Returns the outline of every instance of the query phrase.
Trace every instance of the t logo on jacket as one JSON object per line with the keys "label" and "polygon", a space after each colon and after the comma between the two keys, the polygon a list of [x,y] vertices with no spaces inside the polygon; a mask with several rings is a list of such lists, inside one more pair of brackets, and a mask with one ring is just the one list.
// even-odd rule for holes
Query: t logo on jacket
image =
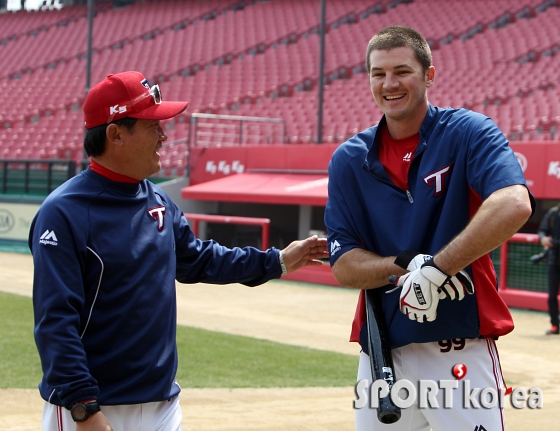
{"label": "t logo on jacket", "polygon": [[451,173],[452,165],[454,164],[451,164],[435,172],[428,175],[423,178],[424,182],[429,186],[434,188],[434,196],[438,196],[442,194],[444,190],[445,186],[445,177]]}
{"label": "t logo on jacket", "polygon": [[163,206],[159,206],[148,210],[147,212],[151,217],[152,218],[158,222],[158,231],[162,231],[164,227],[164,221],[165,207]]}

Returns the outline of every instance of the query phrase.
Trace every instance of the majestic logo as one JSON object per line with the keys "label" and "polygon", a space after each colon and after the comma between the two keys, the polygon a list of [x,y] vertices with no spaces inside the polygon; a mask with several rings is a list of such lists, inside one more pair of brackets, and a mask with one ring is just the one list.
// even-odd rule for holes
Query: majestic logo
{"label": "majestic logo", "polygon": [[413,283],[413,288],[419,305],[426,305],[426,301],[421,289],[420,285],[417,283]]}
{"label": "majestic logo", "polygon": [[439,170],[424,177],[423,179],[426,184],[431,187],[434,187],[434,195],[438,196],[442,194],[445,188],[445,177],[451,173],[452,164],[451,164]]}
{"label": "majestic logo", "polygon": [[337,252],[341,250],[341,247],[337,240],[333,240],[335,241],[331,242],[330,250],[330,254],[334,256]]}
{"label": "majestic logo", "polygon": [[474,430],[475,431],[487,431],[487,430],[484,426],[480,425],[478,426],[476,426]]}
{"label": "majestic logo", "polygon": [[412,157],[412,152],[408,152],[408,154],[407,152],[403,158],[403,162],[410,162]]}
{"label": "majestic logo", "polygon": [[148,214],[150,215],[152,219],[156,220],[158,223],[158,231],[162,231],[164,228],[164,223],[165,207],[161,206],[160,206],[147,210]]}
{"label": "majestic logo", "polygon": [[12,213],[6,210],[2,209],[0,209],[0,233],[6,233],[13,229],[15,225],[15,218]]}
{"label": "majestic logo", "polygon": [[41,235],[39,243],[46,245],[52,245],[57,246],[58,244],[58,240],[54,231],[55,230],[49,231],[48,229]]}

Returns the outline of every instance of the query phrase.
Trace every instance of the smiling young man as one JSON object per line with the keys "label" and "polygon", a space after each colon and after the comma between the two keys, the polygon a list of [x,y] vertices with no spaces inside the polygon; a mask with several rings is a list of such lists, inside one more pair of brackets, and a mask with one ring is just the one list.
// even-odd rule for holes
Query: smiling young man
{"label": "smiling young man", "polygon": [[[366,58],[371,94],[385,115],[378,124],[354,136],[336,150],[329,165],[329,195],[325,215],[329,243],[337,245],[330,257],[333,273],[342,286],[359,289],[382,289],[382,306],[389,335],[397,379],[406,379],[417,385],[420,380],[442,381],[452,379],[451,369],[458,363],[466,365],[468,380],[472,388],[497,390],[504,387],[494,339],[513,331],[513,321],[508,309],[497,293],[497,280],[489,253],[515,233],[531,215],[534,201],[528,190],[520,167],[502,132],[490,118],[464,109],[440,108],[428,103],[428,89],[434,84],[436,74],[428,44],[421,34],[409,27],[390,26],[377,33],[368,44]],[[504,430],[503,410],[499,408],[464,409],[463,390],[455,390],[452,396],[452,408],[445,408],[443,390],[436,395],[437,405],[421,409],[418,402],[403,411],[400,421],[388,426],[378,421],[375,409],[367,407],[356,410],[356,430],[436,431]],[[371,380],[365,312],[365,293],[360,294],[350,340],[362,344],[357,380]],[[397,286],[388,282],[391,275],[399,276]]]}
{"label": "smiling young man", "polygon": [[180,388],[175,379],[177,367],[175,282],[228,284],[235,282],[255,286],[308,265],[322,265],[320,259],[328,256],[325,240],[315,237],[293,242],[280,252],[274,248],[263,251],[250,247],[228,249],[211,240],[203,241],[194,236],[181,210],[162,189],[146,179],[161,169],[159,150],[167,137],[159,121],[176,116],[187,108],[187,102],[164,102],[157,85],[152,87],[140,72],[130,71],[109,76],[90,90],[84,104],[85,132],[84,147],[91,160],[90,167],[62,185],[47,197],[32,223],[29,240],[34,262],[33,298],[35,322],[35,336],[44,375],[38,389],[44,400],[43,431],[107,431],[154,430],[176,431],[181,429]]}

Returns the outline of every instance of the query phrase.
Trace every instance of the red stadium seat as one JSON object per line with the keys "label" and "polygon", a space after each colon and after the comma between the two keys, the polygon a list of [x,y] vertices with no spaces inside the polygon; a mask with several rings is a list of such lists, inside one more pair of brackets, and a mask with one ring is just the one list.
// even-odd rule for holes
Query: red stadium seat
{"label": "red stadium seat", "polygon": [[[108,74],[128,69],[141,70],[153,82],[159,82],[166,100],[190,100],[189,111],[284,118],[290,142],[313,142],[316,136],[317,100],[319,10],[316,3],[297,0],[280,0],[272,2],[253,2],[238,10],[229,8],[239,1],[213,0],[202,2],[141,1],[121,9],[104,8],[96,15],[92,82],[97,82]],[[348,136],[379,121],[382,114],[373,101],[364,69],[363,49],[373,33],[385,26],[397,22],[418,28],[433,45],[434,64],[438,73],[429,94],[431,103],[479,110],[494,119],[505,132],[532,137],[539,130],[552,136],[558,122],[551,120],[560,115],[560,89],[556,82],[559,65],[560,9],[555,7],[535,9],[543,0],[496,0],[479,7],[478,2],[444,1],[418,1],[402,4],[388,0],[374,2],[363,0],[331,0],[327,9],[327,21],[325,74],[328,84],[324,93],[324,137],[328,142],[339,142]],[[59,142],[63,135],[61,153],[80,158],[83,135],[83,118],[81,112],[84,94],[86,60],[83,55],[86,38],[85,8],[81,6],[50,13],[0,15],[0,62],[3,70],[0,87],[0,150],[16,141],[26,143],[19,155],[32,153],[45,158],[54,153],[48,141]],[[188,134],[188,119],[185,121],[173,123],[168,130],[169,141]],[[41,21],[49,30],[21,36],[2,45],[3,38],[37,28]],[[18,132],[3,133],[5,123]],[[183,156],[171,153],[170,164]],[[76,17],[63,25],[56,24],[71,16]],[[117,25],[125,14],[127,26]],[[515,18],[526,7],[523,19]]]}

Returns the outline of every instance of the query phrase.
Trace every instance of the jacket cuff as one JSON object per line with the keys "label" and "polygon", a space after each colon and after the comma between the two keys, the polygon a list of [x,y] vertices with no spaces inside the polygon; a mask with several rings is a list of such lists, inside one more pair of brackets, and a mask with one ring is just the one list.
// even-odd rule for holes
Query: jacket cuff
{"label": "jacket cuff", "polygon": [[394,263],[400,267],[406,270],[407,269],[409,264],[419,253],[413,250],[404,250],[397,255],[395,260]]}
{"label": "jacket cuff", "polygon": [[98,390],[97,388],[86,388],[88,389],[83,389],[75,392],[61,400],[65,408],[69,409],[73,408],[71,407],[78,402],[85,400],[89,400],[93,399],[97,400]]}

